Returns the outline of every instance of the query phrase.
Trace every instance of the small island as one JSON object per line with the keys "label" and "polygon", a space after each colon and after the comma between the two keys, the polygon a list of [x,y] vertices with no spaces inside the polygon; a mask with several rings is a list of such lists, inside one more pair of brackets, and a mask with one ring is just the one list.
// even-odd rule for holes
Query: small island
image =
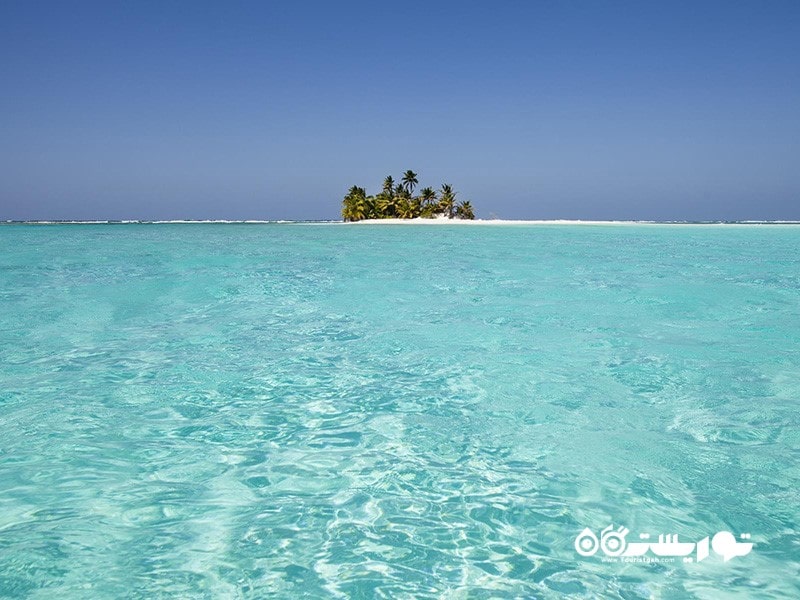
{"label": "small island", "polygon": [[391,175],[384,179],[382,191],[376,195],[367,195],[364,187],[352,186],[343,200],[342,216],[345,221],[359,221],[369,219],[377,219],[398,218],[403,219],[424,218],[475,219],[470,201],[456,202],[456,193],[449,184],[443,184],[438,193],[431,187],[422,188],[416,196],[412,195],[418,183],[417,174],[408,169],[404,174],[400,183],[396,183]]}

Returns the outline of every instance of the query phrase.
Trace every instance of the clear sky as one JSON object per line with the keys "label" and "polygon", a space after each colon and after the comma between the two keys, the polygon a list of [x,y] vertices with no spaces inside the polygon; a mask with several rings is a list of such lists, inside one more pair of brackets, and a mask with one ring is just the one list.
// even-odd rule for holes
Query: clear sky
{"label": "clear sky", "polygon": [[376,192],[384,176],[414,169],[424,186],[452,182],[461,199],[471,199],[479,217],[618,219],[800,219],[800,1],[669,1],[333,2],[73,1],[1,0],[0,5],[0,219],[99,219],[152,218],[313,219],[338,218],[341,197],[353,183]]}

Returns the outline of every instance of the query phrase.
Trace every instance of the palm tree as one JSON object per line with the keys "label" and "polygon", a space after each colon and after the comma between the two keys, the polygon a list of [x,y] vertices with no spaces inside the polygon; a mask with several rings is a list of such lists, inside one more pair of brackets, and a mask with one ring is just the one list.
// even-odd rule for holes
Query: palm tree
{"label": "palm tree", "polygon": [[417,174],[411,170],[407,170],[404,174],[402,180],[403,185],[408,192],[412,194],[414,187],[418,184]]}
{"label": "palm tree", "polygon": [[426,187],[420,190],[420,200],[422,201],[423,205],[427,205],[432,203],[436,198],[436,192],[430,187]]}
{"label": "palm tree", "polygon": [[389,195],[393,192],[394,188],[394,182],[393,177],[390,175],[384,179],[383,186],[383,193]]}
{"label": "palm tree", "polygon": [[455,207],[455,200],[456,192],[453,191],[451,184],[442,184],[439,205],[439,209],[449,217],[453,219]]}
{"label": "palm tree", "polygon": [[354,186],[353,195],[352,214],[353,220],[361,220],[367,217],[367,210],[366,193],[365,189]]}
{"label": "palm tree", "polygon": [[459,219],[474,220],[475,216],[470,201],[465,201],[458,204],[456,208],[456,215]]}
{"label": "palm tree", "polygon": [[426,187],[421,190],[418,197],[419,205],[419,213],[421,217],[430,218],[436,215],[437,207],[435,202],[437,197],[436,192],[430,187]]}
{"label": "palm tree", "polygon": [[364,219],[372,219],[377,218],[378,214],[377,207],[377,198],[374,196],[366,196],[364,203]]}
{"label": "palm tree", "polygon": [[383,218],[388,212],[388,207],[392,196],[382,193],[374,198],[374,214],[373,218]]}
{"label": "palm tree", "polygon": [[358,187],[354,185],[349,190],[343,201],[342,215],[344,220],[349,221],[355,220],[355,204]]}
{"label": "palm tree", "polygon": [[354,185],[350,189],[344,199],[342,213],[343,219],[347,221],[355,221],[367,218],[368,214],[368,205],[365,189]]}
{"label": "palm tree", "polygon": [[401,195],[393,194],[387,198],[384,211],[382,217],[392,218],[398,216],[399,208],[403,198]]}
{"label": "palm tree", "polygon": [[343,203],[342,212],[341,210],[342,217],[344,221],[354,221],[352,208],[346,199]]}
{"label": "palm tree", "polygon": [[398,205],[397,212],[397,216],[404,219],[409,219],[418,216],[413,201],[406,198],[402,198]]}

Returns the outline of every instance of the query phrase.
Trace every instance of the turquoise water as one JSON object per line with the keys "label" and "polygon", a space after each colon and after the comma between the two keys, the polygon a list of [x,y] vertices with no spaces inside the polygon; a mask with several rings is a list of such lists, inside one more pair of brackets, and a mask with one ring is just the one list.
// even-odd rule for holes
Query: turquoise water
{"label": "turquoise water", "polygon": [[[0,596],[35,598],[501,598],[524,597],[691,598],[788,598],[800,595],[800,464],[800,226],[414,226],[413,225],[84,225],[0,226]],[[586,526],[596,532],[611,524],[654,535],[675,533],[691,542],[720,531],[751,534],[752,552],[725,562],[714,553],[702,562],[624,563],[577,555],[573,541]]]}

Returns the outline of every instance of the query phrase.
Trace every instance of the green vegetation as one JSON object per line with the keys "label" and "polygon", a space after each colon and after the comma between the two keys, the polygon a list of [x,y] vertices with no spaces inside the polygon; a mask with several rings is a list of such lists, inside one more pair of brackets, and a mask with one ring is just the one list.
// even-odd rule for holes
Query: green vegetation
{"label": "green vegetation", "polygon": [[432,187],[422,188],[416,196],[412,195],[418,183],[417,174],[408,169],[403,175],[400,183],[396,183],[391,175],[384,179],[382,191],[376,195],[367,195],[366,189],[356,186],[351,187],[343,201],[342,216],[345,221],[357,221],[367,219],[398,218],[406,219],[415,218],[435,218],[441,216],[458,219],[475,219],[470,201],[456,202],[456,193],[449,184],[443,184],[438,194]]}

